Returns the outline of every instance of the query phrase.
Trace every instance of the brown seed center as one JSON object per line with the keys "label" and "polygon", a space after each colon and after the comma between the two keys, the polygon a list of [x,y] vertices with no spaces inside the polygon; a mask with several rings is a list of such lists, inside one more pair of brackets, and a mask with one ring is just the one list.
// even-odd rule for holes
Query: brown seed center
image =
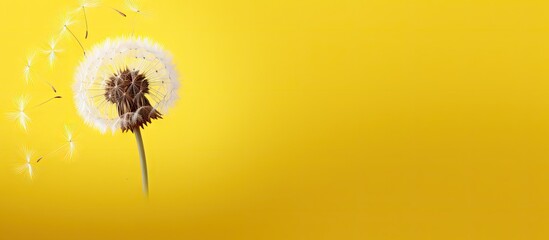
{"label": "brown seed center", "polygon": [[126,68],[111,76],[106,82],[105,92],[104,95],[107,101],[116,104],[117,110],[121,120],[121,128],[123,132],[129,130],[133,132],[133,130],[139,127],[143,128],[147,123],[151,123],[152,119],[162,118],[160,113],[153,108],[146,96],[150,92],[149,81],[145,75],[137,71]]}

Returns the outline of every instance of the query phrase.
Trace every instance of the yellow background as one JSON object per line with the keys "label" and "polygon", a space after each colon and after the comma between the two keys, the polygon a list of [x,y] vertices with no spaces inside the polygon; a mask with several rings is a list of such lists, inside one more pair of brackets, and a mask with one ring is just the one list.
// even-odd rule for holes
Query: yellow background
{"label": "yellow background", "polygon": [[[28,112],[32,120],[27,134],[4,116],[0,121],[0,239],[508,239],[548,239],[549,231],[549,3],[545,1],[412,1],[381,0],[333,1],[153,1],[143,3],[144,15],[136,16],[135,33],[152,37],[172,53],[183,83],[179,101],[169,114],[142,131],[149,163],[151,196],[148,201],[143,198],[136,145],[132,134],[103,135],[90,127],[84,126],[74,107],[71,89],[75,67],[83,56],[73,39],[66,37],[59,43],[63,51],[52,70],[44,62],[39,75],[27,87],[22,74],[26,56],[34,49],[40,49],[59,28],[61,14],[78,6],[76,1],[31,1],[3,1],[0,8],[1,82],[0,108],[5,112],[14,110],[13,99],[23,93],[30,95],[32,106],[53,95],[40,78],[53,82],[63,97]],[[88,9],[90,37],[84,41],[82,14],[72,27],[87,48],[107,37],[131,34],[133,17],[121,1],[108,1],[103,8]],[[77,151],[72,161],[63,160],[64,150],[50,155],[36,165],[34,180],[14,172],[14,166],[25,162],[20,150],[25,145],[42,155],[63,144],[63,124],[75,127]],[[109,6],[126,11],[128,18],[119,17]],[[38,54],[37,62],[46,56]]]}

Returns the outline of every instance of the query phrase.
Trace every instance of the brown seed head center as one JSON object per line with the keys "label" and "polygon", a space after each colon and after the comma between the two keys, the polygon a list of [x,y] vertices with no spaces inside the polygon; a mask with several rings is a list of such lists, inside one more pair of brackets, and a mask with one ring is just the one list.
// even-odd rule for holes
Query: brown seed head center
{"label": "brown seed head center", "polygon": [[106,82],[105,91],[104,95],[106,100],[116,105],[118,113],[121,119],[121,127],[123,131],[129,130],[133,132],[134,129],[148,124],[153,119],[161,118],[161,114],[152,107],[146,96],[150,92],[149,81],[145,75],[135,70],[130,70],[127,68],[111,76]]}

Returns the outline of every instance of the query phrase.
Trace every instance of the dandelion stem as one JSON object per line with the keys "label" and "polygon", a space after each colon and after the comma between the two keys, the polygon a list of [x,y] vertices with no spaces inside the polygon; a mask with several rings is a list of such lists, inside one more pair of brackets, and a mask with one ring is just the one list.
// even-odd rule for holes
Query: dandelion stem
{"label": "dandelion stem", "polygon": [[88,23],[87,18],[86,11],[84,6],[82,6],[82,8],[85,20],[86,30],[85,35],[85,39],[87,39],[88,35]]}
{"label": "dandelion stem", "polygon": [[143,193],[144,193],[147,198],[148,196],[148,191],[149,193],[148,186],[148,177],[146,159],[144,147],[140,129],[139,127],[135,127],[137,128],[133,129],[135,136],[138,148],[140,159],[142,173],[142,177]]}
{"label": "dandelion stem", "polygon": [[86,54],[83,46],[81,43],[74,33],[70,30],[71,29],[67,27],[69,26],[65,26],[65,27],[68,31],[74,38],[77,42],[81,48],[85,57]]}

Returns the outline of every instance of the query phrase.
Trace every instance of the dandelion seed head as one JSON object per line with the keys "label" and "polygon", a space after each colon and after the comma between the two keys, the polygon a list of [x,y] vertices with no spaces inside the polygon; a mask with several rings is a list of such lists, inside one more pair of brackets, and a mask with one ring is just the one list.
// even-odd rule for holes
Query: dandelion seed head
{"label": "dandelion seed head", "polygon": [[157,44],[145,38],[119,38],[114,40],[108,39],[94,48],[77,69],[74,86],[75,98],[79,114],[84,118],[85,122],[97,128],[103,133],[110,128],[113,132],[117,129],[124,131],[132,131],[136,128],[143,127],[155,119],[160,119],[177,98],[177,91],[179,84],[176,72],[170,56]]}

